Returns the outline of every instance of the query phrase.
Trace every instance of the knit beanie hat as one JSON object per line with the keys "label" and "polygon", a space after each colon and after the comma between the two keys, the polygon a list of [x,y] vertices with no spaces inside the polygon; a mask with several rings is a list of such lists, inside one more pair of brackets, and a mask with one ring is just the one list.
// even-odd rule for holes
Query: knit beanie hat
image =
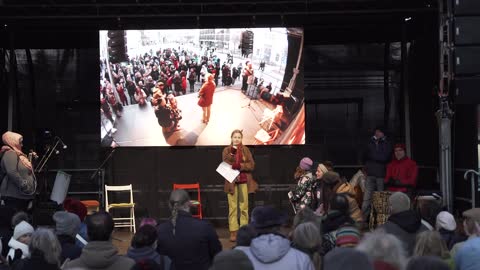
{"label": "knit beanie hat", "polygon": [[446,211],[443,211],[439,213],[436,218],[436,229],[438,230],[443,228],[444,229],[450,231],[454,231],[456,228],[456,222],[454,217],[453,216],[453,215]]}
{"label": "knit beanie hat", "polygon": [[319,164],[318,165],[318,169],[324,173],[324,174],[328,172],[328,170],[326,166],[322,163],[321,163]]}
{"label": "knit beanie hat", "polygon": [[309,170],[311,170],[311,166],[313,165],[313,161],[309,158],[307,157],[303,157],[299,164],[299,166],[300,168],[306,171]]}
{"label": "knit beanie hat", "polygon": [[406,149],[406,145],[403,143],[398,143],[394,145],[394,149],[399,148],[403,149],[405,151]]}
{"label": "knit beanie hat", "polygon": [[17,240],[22,236],[26,234],[31,234],[34,232],[34,228],[28,223],[24,221],[23,221],[16,225],[15,227],[13,237],[16,241]]}
{"label": "knit beanie hat", "polygon": [[336,246],[341,247],[353,247],[357,245],[359,243],[360,239],[360,233],[358,229],[353,226],[348,225],[339,228],[336,233]]}
{"label": "knit beanie hat", "polygon": [[78,233],[80,229],[80,222],[81,224],[79,217],[75,214],[64,211],[61,211],[54,213],[53,218],[54,222],[55,220],[56,226],[55,231],[57,235],[65,235],[73,237],[75,237]]}

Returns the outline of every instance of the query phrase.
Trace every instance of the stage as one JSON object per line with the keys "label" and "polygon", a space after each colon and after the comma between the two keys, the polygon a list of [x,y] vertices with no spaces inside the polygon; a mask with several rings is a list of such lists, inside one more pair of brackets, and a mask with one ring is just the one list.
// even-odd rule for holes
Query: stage
{"label": "stage", "polygon": [[239,86],[221,86],[216,88],[211,109],[211,118],[208,124],[202,123],[202,108],[197,105],[198,99],[198,93],[190,93],[176,97],[178,107],[182,112],[182,118],[179,122],[180,130],[168,135],[164,135],[155,115],[153,107],[149,104],[142,108],[135,104],[123,107],[122,117],[117,118],[115,126],[118,130],[114,135],[115,141],[121,146],[150,146],[215,145],[228,145],[230,141],[230,133],[235,129],[242,129],[244,136],[244,144],[254,144],[254,136],[261,128],[259,124],[266,108],[273,110],[276,106],[260,99],[251,99],[239,90]]}

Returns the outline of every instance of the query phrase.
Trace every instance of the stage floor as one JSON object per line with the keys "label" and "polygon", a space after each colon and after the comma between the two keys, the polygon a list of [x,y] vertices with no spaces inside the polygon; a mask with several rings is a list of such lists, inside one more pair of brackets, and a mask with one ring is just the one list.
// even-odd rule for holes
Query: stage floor
{"label": "stage floor", "polygon": [[236,87],[225,87],[219,86],[216,90],[213,99],[210,122],[206,124],[202,123],[202,109],[197,105],[198,99],[198,92],[176,97],[178,104],[178,108],[182,110],[182,119],[179,123],[181,129],[165,137],[155,115],[153,107],[149,104],[142,108],[137,105],[124,106],[122,117],[117,118],[115,127],[117,128],[114,138],[120,146],[148,146],[203,145],[228,145],[230,141],[230,133],[235,129],[242,129],[244,134],[244,144],[254,144],[254,136],[261,128],[259,124],[262,118],[265,108],[274,109],[274,105],[259,99],[251,100]]}
{"label": "stage floor", "polygon": [[[118,248],[120,254],[124,255],[127,251],[129,246],[130,246],[132,237],[133,237],[133,233],[132,233],[125,228],[115,229],[113,233],[112,239],[112,243]],[[229,232],[227,228],[216,228],[216,231],[223,248],[225,250],[233,248],[235,244],[229,241]]]}

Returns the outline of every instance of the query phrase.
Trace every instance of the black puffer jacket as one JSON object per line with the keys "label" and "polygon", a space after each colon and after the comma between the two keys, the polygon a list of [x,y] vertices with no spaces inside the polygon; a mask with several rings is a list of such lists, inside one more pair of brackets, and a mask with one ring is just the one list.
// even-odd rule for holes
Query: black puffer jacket
{"label": "black puffer jacket", "polygon": [[421,222],[420,217],[412,210],[406,211],[391,215],[388,220],[381,228],[385,230],[385,232],[394,235],[403,242],[407,252],[407,256],[412,256],[416,241],[416,235],[424,231],[428,230]]}
{"label": "black puffer jacket", "polygon": [[392,160],[392,146],[386,137],[377,140],[373,136],[369,142],[367,146],[367,150],[365,156],[365,164],[368,176],[381,177],[385,177],[386,171],[386,164]]}

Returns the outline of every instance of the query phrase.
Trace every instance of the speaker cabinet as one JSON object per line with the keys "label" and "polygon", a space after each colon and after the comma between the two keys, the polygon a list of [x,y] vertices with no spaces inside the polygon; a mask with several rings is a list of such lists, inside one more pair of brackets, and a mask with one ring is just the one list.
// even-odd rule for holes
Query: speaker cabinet
{"label": "speaker cabinet", "polygon": [[467,46],[463,47],[455,47],[455,73],[458,75],[462,75],[466,74],[469,75],[476,74],[480,74],[480,46]]}
{"label": "speaker cabinet", "polygon": [[456,96],[455,101],[458,104],[480,104],[480,77],[471,77],[461,78],[461,77],[455,79]]}

